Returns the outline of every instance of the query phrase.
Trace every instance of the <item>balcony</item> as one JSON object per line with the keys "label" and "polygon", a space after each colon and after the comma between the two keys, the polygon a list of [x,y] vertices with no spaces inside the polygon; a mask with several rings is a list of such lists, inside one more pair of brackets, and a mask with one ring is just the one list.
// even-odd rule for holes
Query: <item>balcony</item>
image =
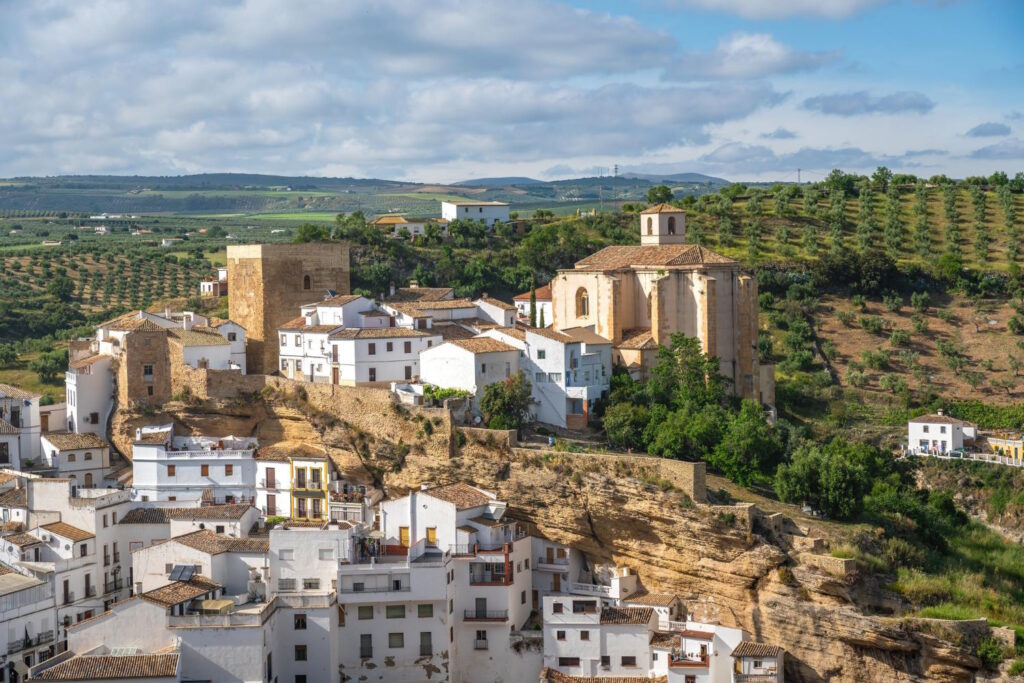
{"label": "balcony", "polygon": [[95,597],[96,593],[96,588],[90,584],[85,587],[85,598]]}
{"label": "balcony", "polygon": [[295,479],[291,483],[292,490],[302,491],[306,490],[311,491],[323,491],[324,489],[322,481],[316,480]]}
{"label": "balcony", "polygon": [[604,597],[611,597],[612,593],[612,586],[592,584],[587,584],[576,582],[570,582],[569,587],[569,592],[575,594],[590,595]]}
{"label": "balcony", "polygon": [[72,590],[68,592],[64,593],[63,600],[63,604],[67,605],[73,603],[75,600],[75,594]]}
{"label": "balcony", "polygon": [[542,556],[535,559],[535,568],[542,571],[563,572],[568,571],[568,557],[562,558],[553,557],[549,559],[549,558]]}
{"label": "balcony", "polygon": [[408,592],[412,589],[408,583],[403,582],[398,587],[390,586],[364,586],[358,587],[360,584],[356,584],[351,587],[340,587],[337,592],[342,594],[375,593],[402,592]]}
{"label": "balcony", "polygon": [[506,574],[489,573],[470,575],[470,585],[475,586],[505,586],[512,585],[514,581],[512,573]]}
{"label": "balcony", "polygon": [[734,683],[775,683],[779,680],[776,673],[767,673],[749,674],[735,673],[733,679]]}
{"label": "balcony", "polygon": [[104,583],[105,594],[113,593],[122,589],[123,587],[123,579],[116,579],[109,582]]}
{"label": "balcony", "polygon": [[481,640],[474,640],[474,650],[488,650],[488,641],[485,639]]}
{"label": "balcony", "polygon": [[55,636],[54,631],[50,630],[39,633],[35,637],[19,638],[9,643],[7,654],[10,655],[25,650],[40,646],[53,641]]}
{"label": "balcony", "polygon": [[113,563],[117,565],[120,561],[120,556],[119,552],[115,551],[113,554]]}
{"label": "balcony", "polygon": [[508,610],[464,610],[464,621],[485,622],[504,622],[508,620]]}
{"label": "balcony", "polygon": [[263,478],[258,481],[258,485],[260,488],[264,488],[271,491],[278,491],[278,483],[276,479],[267,479]]}
{"label": "balcony", "polygon": [[110,556],[108,555],[104,555],[103,564],[104,568],[110,565]]}
{"label": "balcony", "polygon": [[669,663],[669,667],[674,668],[705,668],[709,667],[709,657],[705,655],[688,656],[682,653],[675,653],[670,656]]}

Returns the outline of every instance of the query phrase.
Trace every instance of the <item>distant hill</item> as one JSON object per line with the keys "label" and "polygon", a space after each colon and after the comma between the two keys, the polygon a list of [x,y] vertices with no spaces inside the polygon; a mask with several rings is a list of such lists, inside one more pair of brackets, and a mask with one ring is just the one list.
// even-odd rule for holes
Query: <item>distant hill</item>
{"label": "distant hill", "polygon": [[622,177],[641,179],[653,182],[679,183],[690,184],[710,184],[714,186],[726,186],[732,183],[725,179],[698,173],[676,173],[668,174],[646,173],[622,173]]}
{"label": "distant hill", "polygon": [[457,186],[489,187],[497,187],[519,185],[545,184],[543,181],[527,177],[508,176],[510,177],[496,177],[465,180],[451,184]]}

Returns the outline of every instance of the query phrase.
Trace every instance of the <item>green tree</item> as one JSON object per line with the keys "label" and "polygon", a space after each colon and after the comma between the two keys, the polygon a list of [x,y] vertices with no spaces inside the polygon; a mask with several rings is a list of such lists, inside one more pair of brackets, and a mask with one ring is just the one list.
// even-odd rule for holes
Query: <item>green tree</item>
{"label": "green tree", "polygon": [[893,175],[892,171],[883,166],[879,166],[872,175],[872,185],[875,191],[884,194],[888,192],[890,183],[892,179]]}
{"label": "green tree", "polygon": [[0,344],[0,367],[7,367],[14,363],[17,359],[17,353],[14,346],[10,344]]}
{"label": "green tree", "polygon": [[655,430],[654,437],[647,447],[648,453],[677,459],[698,460],[706,459],[721,440],[729,421],[728,413],[718,404],[699,406],[688,402],[683,407],[668,414]]}
{"label": "green tree", "polygon": [[603,424],[608,438],[611,443],[621,448],[628,448],[638,450],[643,450],[645,446],[643,436],[650,420],[650,413],[646,407],[629,402],[620,402],[608,407],[603,418]]}
{"label": "green tree", "polygon": [[319,241],[324,241],[330,239],[330,234],[326,226],[317,224],[303,223],[296,230],[295,236],[293,238],[293,243],[305,243]]}
{"label": "green tree", "polygon": [[903,226],[900,216],[900,199],[898,190],[895,185],[891,185],[887,194],[886,209],[886,222],[884,236],[887,253],[892,260],[898,259],[903,243]]}
{"label": "green tree", "polygon": [[537,309],[536,288],[534,283],[531,287],[529,303],[529,324],[531,328],[537,328]]}
{"label": "green tree", "polygon": [[776,431],[768,424],[763,409],[756,401],[744,400],[739,412],[730,423],[723,437],[708,458],[709,464],[731,480],[745,486],[749,486],[763,479],[763,473],[776,463],[782,452],[782,444]]}
{"label": "green tree", "polygon": [[647,385],[648,396],[652,402],[666,405],[681,406],[689,401],[699,406],[714,403],[720,404],[724,402],[727,379],[720,372],[720,363],[717,357],[705,355],[701,349],[699,339],[680,333],[671,334],[669,345],[659,347],[656,365],[652,370]]}
{"label": "green tree", "polygon": [[51,383],[55,381],[58,376],[66,370],[68,362],[68,353],[66,349],[63,350],[43,352],[38,358],[30,362],[29,369],[38,374],[42,382],[47,383]]}
{"label": "green tree", "polygon": [[529,407],[531,400],[531,384],[523,372],[519,371],[500,382],[496,382],[485,386],[480,405],[486,423],[490,429],[521,429],[529,419]]}
{"label": "green tree", "polygon": [[668,203],[672,201],[674,196],[671,188],[665,185],[659,185],[649,188],[647,195],[647,200],[649,204]]}
{"label": "green tree", "polygon": [[874,244],[876,237],[876,227],[873,206],[873,197],[870,183],[866,180],[862,180],[858,187],[858,208],[856,232],[858,249],[862,253],[869,251]]}
{"label": "green tree", "polygon": [[919,181],[915,187],[914,208],[915,223],[914,228],[914,245],[919,256],[926,258],[931,254],[931,238],[928,211],[928,193],[927,186],[923,181]]}
{"label": "green tree", "polygon": [[47,282],[46,289],[47,292],[62,301],[67,301],[71,299],[75,290],[75,282],[65,275],[58,275],[53,277]]}

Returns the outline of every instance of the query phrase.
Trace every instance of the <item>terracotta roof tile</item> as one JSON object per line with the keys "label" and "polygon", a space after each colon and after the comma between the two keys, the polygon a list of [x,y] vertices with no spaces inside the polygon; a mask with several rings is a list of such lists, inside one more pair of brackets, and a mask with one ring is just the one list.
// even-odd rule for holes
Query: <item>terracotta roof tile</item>
{"label": "terracotta roof tile", "polygon": [[41,398],[41,394],[29,391],[13,385],[2,383],[0,383],[0,396],[6,396],[11,398],[24,399]]}
{"label": "terracotta roof tile", "polygon": [[594,676],[572,675],[562,673],[555,669],[544,667],[540,673],[540,683],[667,683],[668,676]]}
{"label": "terracotta roof tile", "polygon": [[286,322],[278,327],[279,330],[296,331],[303,331],[307,326],[305,316],[300,316],[298,317]]}
{"label": "terracotta roof tile", "polygon": [[207,529],[194,532],[171,538],[166,542],[175,542],[211,555],[219,554],[227,552],[264,553],[269,551],[269,538],[246,537],[237,538],[215,533]]}
{"label": "terracotta roof tile", "polygon": [[654,613],[652,608],[646,607],[606,607],[601,610],[600,623],[603,625],[633,625],[648,624]]}
{"label": "terracotta roof tile", "polygon": [[76,656],[57,664],[38,673],[32,680],[55,681],[80,681],[149,678],[176,678],[178,671],[178,653],[164,654],[106,655],[92,655]]}
{"label": "terracotta roof tile", "polygon": [[422,311],[441,310],[464,309],[475,308],[476,304],[468,299],[446,299],[442,300],[422,300],[417,303],[417,308]]}
{"label": "terracotta roof tile", "polygon": [[118,524],[146,524],[165,523],[172,520],[180,521],[189,520],[239,520],[253,507],[248,504],[231,504],[229,505],[215,505],[187,508],[136,508],[129,511],[119,520]]}
{"label": "terracotta roof tile", "polygon": [[777,657],[783,654],[784,650],[782,647],[768,644],[749,641],[743,641],[732,651],[732,657],[736,658],[741,657]]}
{"label": "terracotta roof tile", "polygon": [[432,497],[455,504],[458,510],[482,506],[496,500],[478,488],[462,483],[455,483],[426,490],[422,492]]}
{"label": "terracotta roof tile", "polygon": [[655,631],[651,636],[650,645],[656,648],[664,648],[666,649],[674,647],[677,641],[678,634],[670,632]]}
{"label": "terracotta roof tile", "polygon": [[489,337],[474,337],[469,339],[455,339],[445,342],[457,346],[475,354],[482,353],[518,351],[516,347]]}
{"label": "terracotta roof tile", "polygon": [[623,332],[622,338],[617,348],[631,350],[641,350],[656,349],[659,345],[654,341],[650,328],[634,328]]}
{"label": "terracotta roof tile", "polygon": [[478,333],[459,324],[453,323],[435,323],[431,330],[440,335],[444,341],[448,341],[474,338]]}
{"label": "terracotta roof tile", "polygon": [[965,425],[974,426],[973,424],[953,417],[948,415],[929,414],[927,415],[922,415],[911,419],[910,422],[915,423],[942,424],[947,424],[964,426]]}
{"label": "terracotta roof tile", "polygon": [[2,538],[2,543],[9,543],[19,547],[23,547],[35,544],[41,543],[40,539],[28,533],[17,533]]}
{"label": "terracotta roof tile", "polygon": [[185,346],[193,347],[196,346],[219,346],[230,345],[227,339],[212,329],[194,328],[190,330],[176,329],[168,331],[169,336],[178,340]]}
{"label": "terracotta roof tile", "polygon": [[141,594],[140,597],[156,604],[168,607],[192,600],[203,595],[223,587],[219,584],[199,575],[193,575],[188,582],[179,581],[171,583],[161,587]]}
{"label": "terracotta roof tile", "polygon": [[515,305],[495,298],[490,297],[485,295],[485,296],[480,297],[479,301],[495,306],[507,311],[515,311],[517,310]]}
{"label": "terracotta roof tile", "polygon": [[107,448],[108,444],[98,435],[91,433],[51,432],[42,434],[42,437],[59,450],[74,450],[96,448],[94,449]]}
{"label": "terracotta roof tile", "polygon": [[13,508],[27,508],[27,489],[23,487],[19,487],[5,491],[0,494],[0,507]]}
{"label": "terracotta roof tile", "polygon": [[[537,287],[535,291],[537,302],[550,302],[552,298],[551,286],[549,282],[541,287]],[[528,291],[517,295],[512,298],[516,301],[529,302],[531,292]]]}
{"label": "terracotta roof tile", "polygon": [[450,287],[404,287],[396,289],[395,293],[387,298],[388,301],[396,302],[435,301],[449,299],[453,296],[454,289]]}
{"label": "terracotta roof tile", "polygon": [[730,265],[736,262],[698,245],[692,244],[681,244],[677,245],[631,246],[613,246],[607,247],[575,263],[576,270],[619,270],[637,267],[654,267],[659,268],[704,266],[709,265]]}
{"label": "terracotta roof tile", "polygon": [[[430,332],[425,331],[399,327],[382,327],[380,328],[346,328],[335,332],[330,335],[330,339],[334,340],[357,339],[402,338],[411,338],[432,336]],[[441,336],[434,332],[433,336]]]}
{"label": "terracotta roof tile", "polygon": [[69,363],[69,368],[77,370],[90,366],[102,360],[111,358],[109,356],[98,354],[87,356]]}
{"label": "terracotta roof tile", "polygon": [[328,457],[324,449],[300,442],[286,442],[277,443],[257,450],[254,458],[260,460],[286,462],[292,459],[322,459]]}
{"label": "terracotta roof tile", "polygon": [[665,593],[654,593],[650,592],[646,589],[641,589],[628,597],[626,601],[630,603],[634,603],[647,606],[669,606],[679,598],[675,594]]}
{"label": "terracotta roof tile", "polygon": [[605,344],[610,344],[612,342],[586,327],[574,327],[561,330],[563,333],[571,337],[575,340],[583,343],[592,345]]}
{"label": "terracotta roof tile", "polygon": [[577,342],[574,338],[562,332],[556,331],[548,327],[542,328],[531,328],[527,330],[527,335],[532,334],[546,338],[563,344]]}
{"label": "terracotta roof tile", "polygon": [[387,214],[378,217],[371,222],[371,225],[403,225],[409,223],[403,216],[394,214]]}
{"label": "terracotta roof tile", "polygon": [[660,203],[651,206],[643,210],[640,214],[665,213],[685,213],[684,210],[676,206],[666,203]]}
{"label": "terracotta roof tile", "polygon": [[342,306],[362,298],[360,295],[352,294],[340,294],[325,299],[317,304],[330,307],[338,306]]}
{"label": "terracotta roof tile", "polygon": [[92,533],[63,522],[58,522],[44,525],[40,527],[50,532],[75,542],[86,540],[96,536]]}

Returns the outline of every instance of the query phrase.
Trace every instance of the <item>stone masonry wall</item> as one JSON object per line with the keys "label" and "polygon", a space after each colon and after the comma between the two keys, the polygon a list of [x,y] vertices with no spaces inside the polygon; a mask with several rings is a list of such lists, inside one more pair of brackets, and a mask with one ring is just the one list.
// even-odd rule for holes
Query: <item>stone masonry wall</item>
{"label": "stone masonry wall", "polygon": [[[125,336],[124,347],[118,362],[117,373],[117,393],[119,405],[143,405],[158,406],[169,400],[171,395],[171,374],[169,356],[168,338],[166,331],[137,330]],[[153,369],[152,381],[146,381],[144,374],[145,365],[151,365]]]}
{"label": "stone masonry wall", "polygon": [[[278,365],[277,329],[284,323],[297,317],[301,306],[323,299],[328,289],[340,294],[350,293],[350,271],[349,244],[345,241],[328,243],[241,245],[228,247],[227,256],[229,298],[229,317],[247,329],[247,371],[255,373],[275,372]],[[305,279],[308,275],[309,287],[305,288]]]}

